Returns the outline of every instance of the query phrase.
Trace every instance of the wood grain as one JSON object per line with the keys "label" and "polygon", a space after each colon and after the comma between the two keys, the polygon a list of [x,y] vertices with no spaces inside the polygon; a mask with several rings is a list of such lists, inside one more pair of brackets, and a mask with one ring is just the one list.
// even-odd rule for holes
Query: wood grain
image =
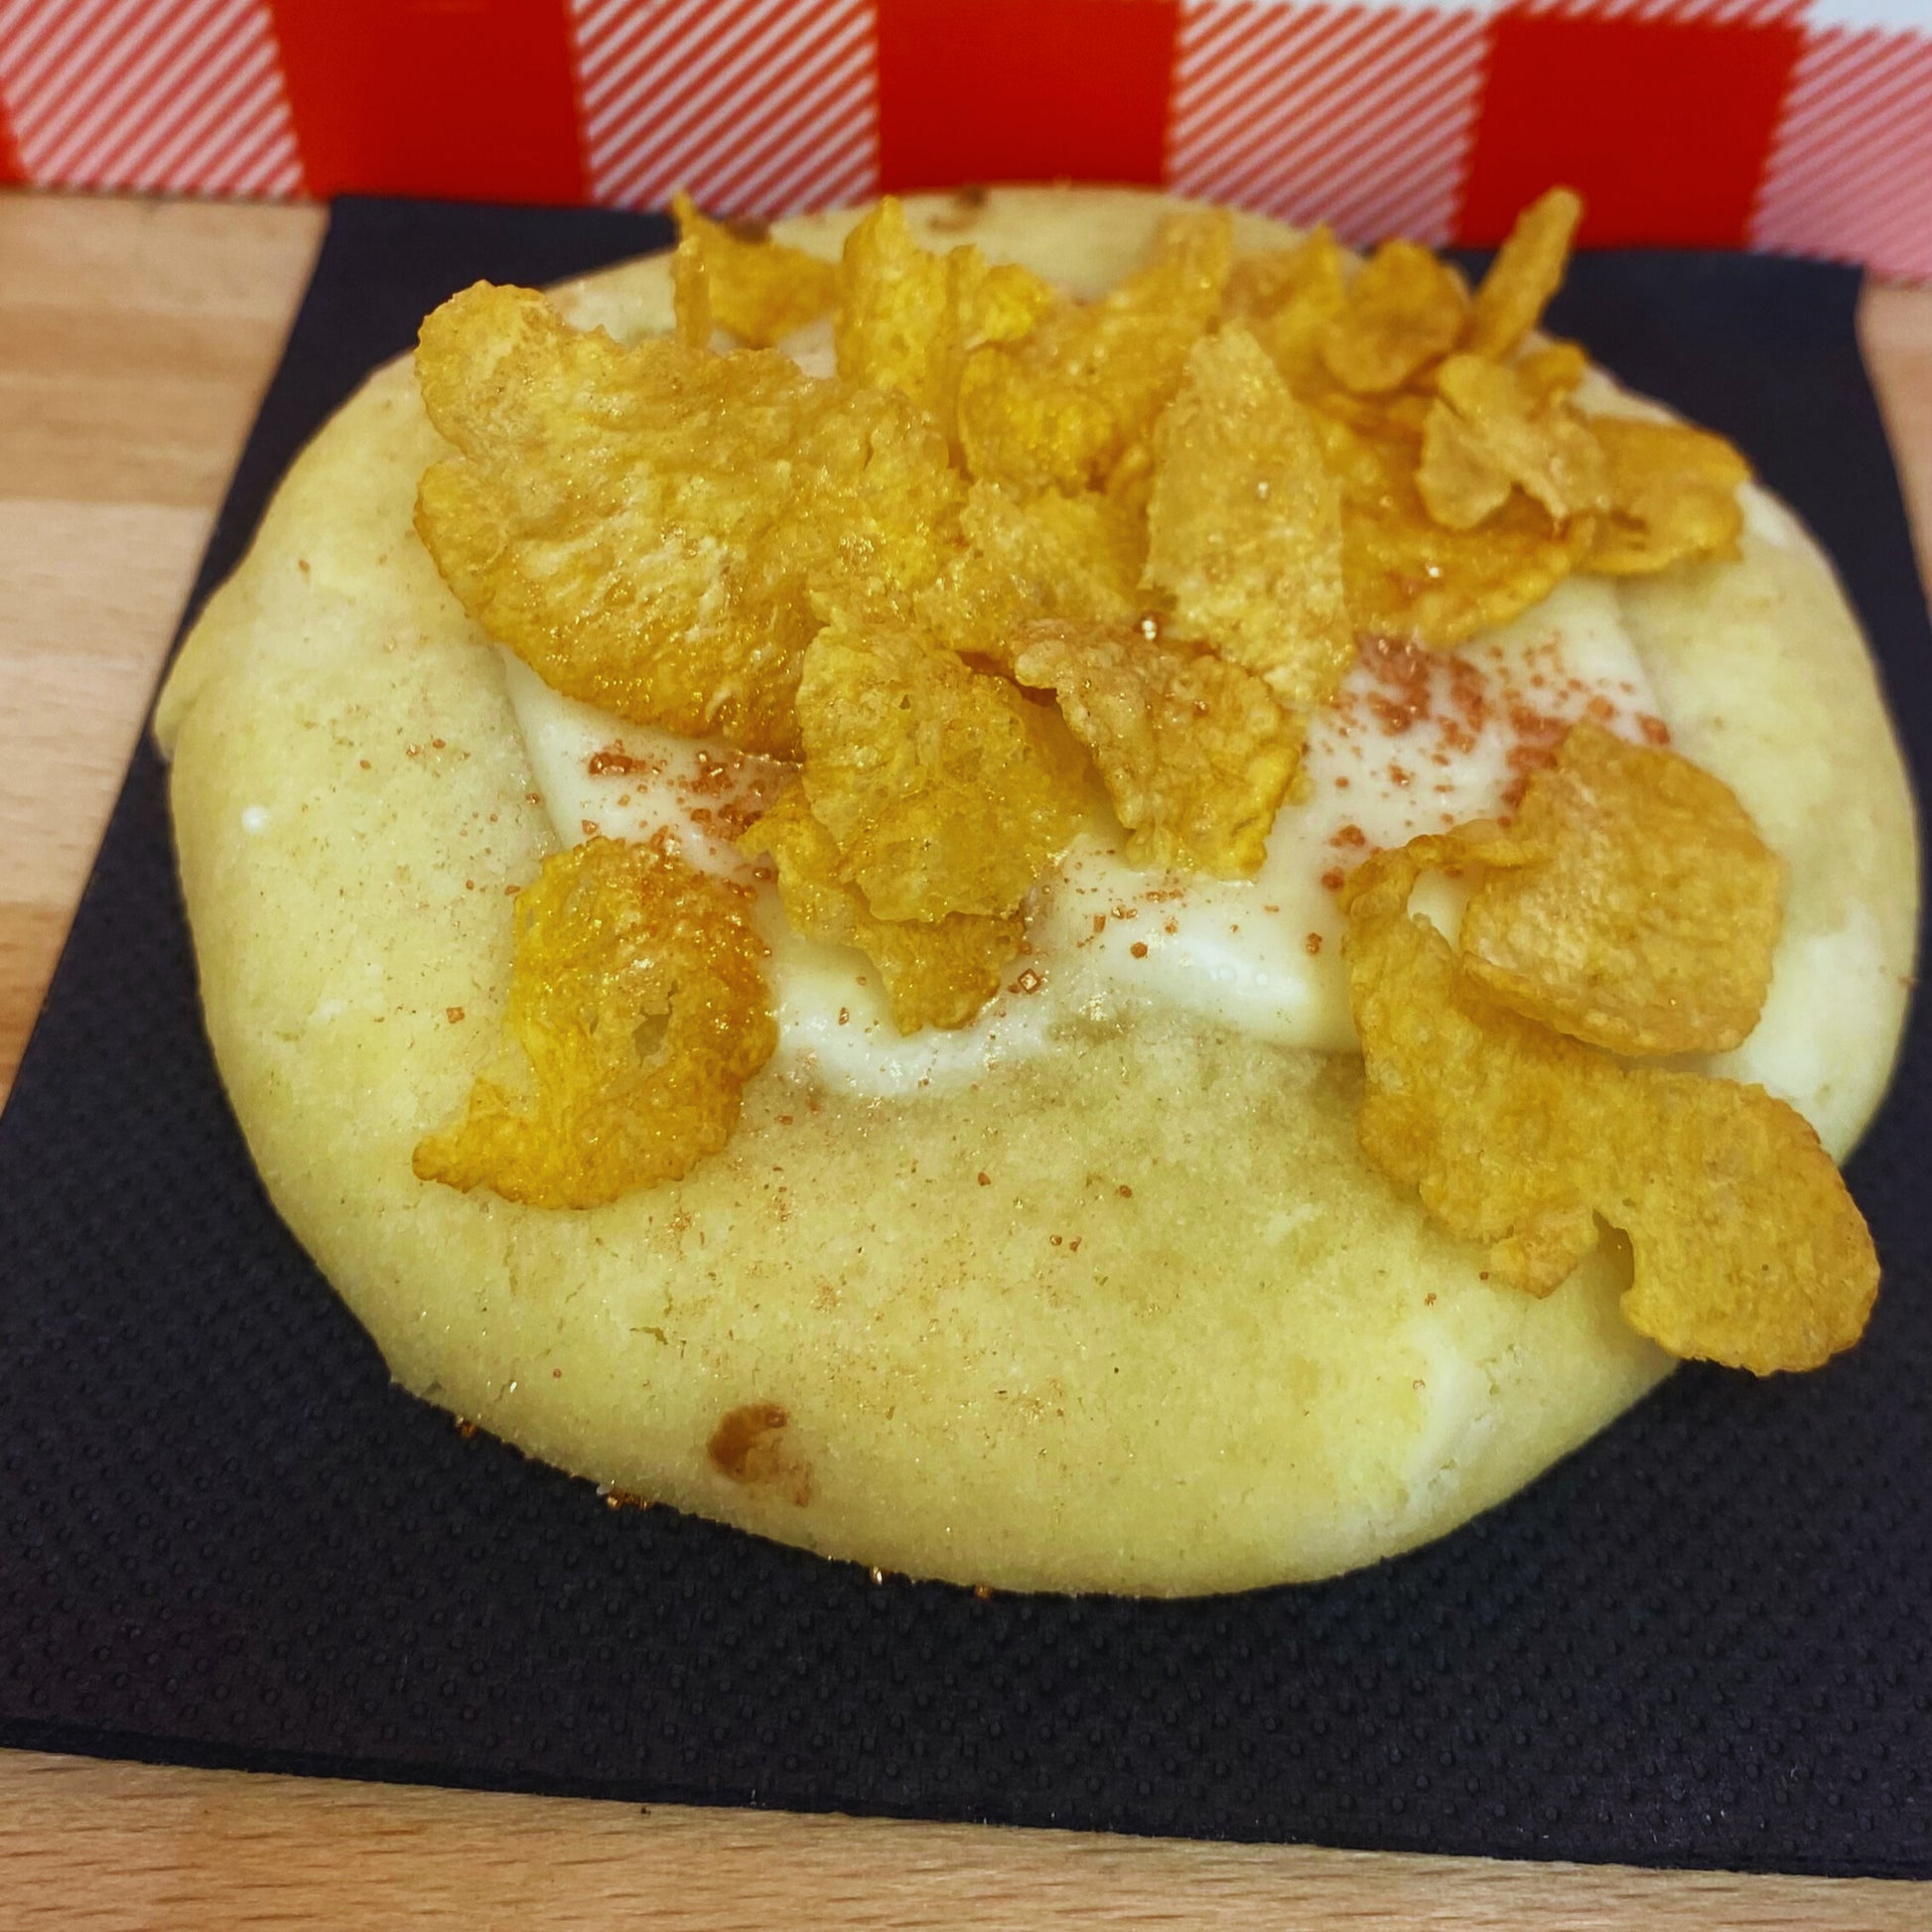
{"label": "wood grain", "polygon": [[[607,1926],[640,1917],[674,1928],[784,1927],[1334,1924],[1360,1928],[1831,1928],[1833,1932],[1898,1932],[1932,1923],[1932,1886],[1436,1859],[587,1802],[243,1775],[0,1751],[0,1925],[198,1928],[268,1922]],[[17,1062],[224,483],[301,289],[323,222],[318,210],[55,197],[0,193],[0,1089]],[[1932,558],[1932,292],[1879,290],[1867,297],[1861,328],[1895,442],[1924,559]]]}
{"label": "wood grain", "polygon": [[324,224],[318,208],[225,207],[0,193],[0,687],[6,693],[0,778],[0,1093],[4,1095],[61,945],[222,490],[276,356]]}
{"label": "wood grain", "polygon": [[15,1901],[10,1926],[200,1928],[320,1916],[335,1924],[603,1927],[646,1916],[661,1929],[784,1926],[786,1932],[866,1927],[973,1927],[1343,1925],[1352,1928],[1604,1928],[1606,1932],[1710,1932],[1711,1927],[1832,1928],[1834,1932],[1920,1932],[1932,1900],[1918,1885],[1411,1857],[650,1806],[302,1780],[0,1753],[0,1897]]}

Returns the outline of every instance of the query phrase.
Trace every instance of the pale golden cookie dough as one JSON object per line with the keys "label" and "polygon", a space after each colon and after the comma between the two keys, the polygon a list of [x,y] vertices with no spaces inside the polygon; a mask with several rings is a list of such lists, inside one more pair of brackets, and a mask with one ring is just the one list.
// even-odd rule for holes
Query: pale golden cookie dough
{"label": "pale golden cookie dough", "polygon": [[[1359,1062],[1170,1022],[1068,1035],[1057,1052],[987,1074],[974,1089],[892,1101],[818,1096],[768,1070],[753,1080],[733,1143],[686,1179],[590,1212],[531,1209],[414,1179],[413,1146],[458,1111],[497,1029],[509,969],[510,892],[554,849],[492,651],[445,588],[410,528],[417,477],[439,454],[406,359],[377,372],[294,466],[243,567],[209,604],[171,676],[158,713],[211,1042],[270,1196],[412,1391],[570,1470],[802,1547],[897,1571],[1003,1587],[1181,1594],[1323,1577],[1427,1541],[1511,1493],[1645,1393],[1672,1364],[1617,1316],[1623,1272],[1606,1249],[1546,1302],[1482,1282],[1480,1252],[1442,1235],[1355,1151]],[[1625,617],[1684,753],[1727,780],[1792,867],[1787,928],[1802,939],[1866,921],[1898,986],[1886,1011],[1823,1016],[1842,1068],[1829,1140],[1842,1158],[1883,1091],[1901,1022],[1917,917],[1913,808],[1866,651],[1823,556],[1766,499],[1738,562],[1620,585]],[[1053,190],[913,203],[913,227],[932,246],[968,239],[1092,294],[1137,262],[1166,204],[1138,193]],[[629,338],[670,324],[666,257],[570,284],[556,298],[570,320]],[[832,255],[853,215],[788,222],[781,237]],[[1283,229],[1243,217],[1244,245],[1279,245]]]}

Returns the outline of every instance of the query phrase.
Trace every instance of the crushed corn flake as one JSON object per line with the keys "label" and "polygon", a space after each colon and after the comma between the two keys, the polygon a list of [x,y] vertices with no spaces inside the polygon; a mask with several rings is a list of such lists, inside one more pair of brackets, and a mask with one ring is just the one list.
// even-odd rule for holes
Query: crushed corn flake
{"label": "crushed corn flake", "polygon": [[689,246],[704,268],[711,319],[748,347],[768,347],[831,311],[838,297],[837,266],[806,252],[768,239],[745,239],[731,225],[706,218],[685,195],[677,195],[671,205],[682,246]]}
{"label": "crushed corn flake", "polygon": [[751,752],[796,753],[795,687],[803,651],[818,627],[812,596],[896,606],[935,578],[954,544],[964,487],[937,433],[897,395],[807,377],[775,351],[709,352],[660,338],[622,348],[602,333],[569,330],[538,293],[481,284],[449,301],[425,322],[415,364],[431,422],[461,453],[429,468],[419,485],[416,527],[446,580],[478,621],[560,691],[633,721],[690,736],[721,736]]}
{"label": "crushed corn flake", "polygon": [[960,443],[969,472],[1029,493],[1048,487],[1074,491],[1103,483],[1123,452],[1150,433],[1179,383],[1187,352],[1216,323],[1233,258],[1231,218],[1222,211],[1176,214],[1164,225],[1152,259],[1095,304],[1060,304],[1019,343],[985,345],[967,353],[957,394]]}
{"label": "crushed corn flake", "polygon": [[1461,345],[1473,354],[1497,359],[1510,353],[1535,327],[1563,280],[1571,246],[1584,209],[1580,197],[1568,189],[1556,187],[1523,209],[1471,300]]}
{"label": "crushed corn flake", "polygon": [[711,299],[709,270],[701,242],[695,235],[687,234],[680,239],[672,254],[672,279],[675,340],[686,348],[701,349],[710,348],[715,326]]}
{"label": "crushed corn flake", "polygon": [[1430,515],[1415,475],[1416,446],[1396,436],[1360,434],[1329,418],[1323,423],[1329,455],[1341,482],[1344,585],[1349,618],[1357,633],[1445,651],[1533,608],[1578,567],[1592,537],[1587,518],[1555,529],[1543,509],[1515,491],[1475,529],[1459,530]]}
{"label": "crushed corn flake", "polygon": [[1342,308],[1322,336],[1322,356],[1327,372],[1345,389],[1359,395],[1379,395],[1398,388],[1457,345],[1468,310],[1468,298],[1460,276],[1427,248],[1405,239],[1391,239],[1381,244],[1348,285]]}
{"label": "crushed corn flake", "polygon": [[740,843],[753,856],[769,855],[776,866],[780,896],[788,922],[803,936],[826,943],[853,945],[866,952],[879,968],[897,1030],[906,1035],[926,1027],[953,1029],[969,1025],[998,990],[1006,967],[1022,948],[1025,923],[1016,916],[993,918],[954,913],[937,920],[883,920],[872,913],[861,891],[839,878],[841,856],[837,844],[812,812],[800,786],[790,787]]}
{"label": "crushed corn flake", "polygon": [[1553,765],[1530,777],[1503,863],[1492,857],[1464,914],[1459,938],[1466,970],[1512,1010],[1581,1039],[1627,1054],[1654,1055],[1726,1050],[1740,1043],[1756,1025],[1768,988],[1780,922],[1784,868],[1725,783],[1670,751],[1628,744],[1587,722],[1571,729]]}
{"label": "crushed corn flake", "polygon": [[1609,576],[1658,572],[1682,560],[1734,556],[1743,521],[1737,490],[1751,474],[1741,455],[1721,436],[1683,425],[1604,416],[1591,424],[1607,459],[1610,511],[1599,523],[1584,567]]}
{"label": "crushed corn flake", "polygon": [[1007,666],[1020,629],[1035,619],[1055,618],[1113,625],[1137,622],[1146,603],[1138,587],[1146,553],[1146,523],[1106,493],[1089,490],[1070,495],[1051,488],[1024,502],[999,484],[983,481],[972,483],[960,520],[965,544],[940,581],[914,601],[918,619],[951,648]]}
{"label": "crushed corn flake", "polygon": [[1302,731],[1261,680],[1212,654],[1188,652],[1130,630],[1042,622],[1027,627],[1013,667],[1022,684],[1053,690],[1069,727],[1092,755],[1116,815],[1129,832],[1126,857],[1137,867],[1201,871],[1231,878],[1259,870],[1274,819],[1300,764]]}
{"label": "crushed corn flake", "polygon": [[814,814],[839,847],[839,878],[861,890],[874,916],[889,920],[937,920],[956,913],[998,918],[1009,916],[1089,816],[1093,804],[1083,753],[1051,708],[1031,702],[1007,678],[971,669],[955,653],[916,631],[837,617],[820,631],[807,652],[797,698],[805,753],[802,788]]}
{"label": "crushed corn flake", "polygon": [[1476,982],[1444,936],[1405,907],[1422,871],[1464,861],[1468,849],[1452,835],[1370,857],[1344,889],[1351,997],[1367,1078],[1358,1132],[1365,1157],[1391,1179],[1416,1187],[1429,1214],[1452,1234],[1487,1244],[1492,1276],[1534,1294],[1551,1293],[1597,1244],[1599,1220],[1629,1236],[1635,1273],[1620,1306],[1627,1321],[1672,1352],[1765,1373],[1816,1366],[1860,1336],[1876,1292],[1877,1264],[1869,1235],[1834,1165],[1801,1115],[1757,1088],[1687,1073],[1632,1066],[1503,1008]]}
{"label": "crushed corn flake", "polygon": [[1324,223],[1313,229],[1295,247],[1238,258],[1227,283],[1224,307],[1228,319],[1241,322],[1256,337],[1298,395],[1308,396],[1330,386],[1322,356],[1323,337],[1344,308],[1347,286],[1345,253]]}
{"label": "crushed corn flake", "polygon": [[761,966],[766,948],[751,927],[735,890],[690,866],[665,841],[644,845],[594,839],[549,858],[515,901],[513,957],[502,1045],[475,1081],[462,1117],[423,1139],[413,1157],[417,1177],[543,1207],[592,1207],[689,1172],[699,1159],[724,1147],[739,1114],[741,1088],[771,1054],[777,1039]]}
{"label": "crushed corn flake", "polygon": [[[1583,419],[1562,400],[1543,402],[1512,368],[1467,353],[1447,357],[1437,375],[1438,394],[1426,419],[1422,460],[1417,473],[1419,491],[1433,519],[1454,529],[1469,529],[1500,507],[1512,487],[1523,489],[1557,525],[1609,507],[1607,464],[1599,442]],[[1450,476],[1461,489],[1445,487]]]}
{"label": "crushed corn flake", "polygon": [[1157,431],[1144,584],[1172,600],[1173,635],[1201,644],[1262,678],[1284,703],[1313,706],[1332,698],[1355,652],[1344,602],[1339,491],[1323,461],[1319,431],[1254,338],[1237,327],[1197,343],[1187,356],[1182,380]]}
{"label": "crushed corn flake", "polygon": [[957,441],[957,395],[964,358],[973,348],[1024,339],[1057,303],[1053,290],[1042,279],[1016,265],[989,266],[975,246],[960,246],[942,257],[922,248],[912,235],[898,202],[888,197],[861,221],[847,240],[839,272],[839,302],[833,323],[838,371],[846,380],[901,393],[925,411],[955,445]]}

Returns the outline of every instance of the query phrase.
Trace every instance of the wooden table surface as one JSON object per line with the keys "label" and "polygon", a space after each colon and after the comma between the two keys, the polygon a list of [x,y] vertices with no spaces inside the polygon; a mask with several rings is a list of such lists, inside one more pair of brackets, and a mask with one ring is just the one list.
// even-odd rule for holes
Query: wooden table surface
{"label": "wooden table surface", "polygon": [[[607,1925],[647,1913],[665,1926],[1050,1925],[1256,1922],[1450,1928],[1921,1928],[1932,1923],[1932,1886],[1405,1857],[549,1799],[246,1775],[0,1751],[0,1925],[213,1927],[246,1921]],[[17,1063],[225,483],[301,289],[324,219],[317,209],[72,198],[0,193],[0,1092]],[[1932,291],[1871,292],[1861,320],[1927,560],[1932,547]]]}

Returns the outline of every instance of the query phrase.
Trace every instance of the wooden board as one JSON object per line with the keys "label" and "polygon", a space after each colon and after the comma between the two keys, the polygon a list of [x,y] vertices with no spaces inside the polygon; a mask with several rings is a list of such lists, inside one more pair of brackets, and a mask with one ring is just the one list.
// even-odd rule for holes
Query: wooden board
{"label": "wooden board", "polygon": [[[0,1751],[0,1923],[208,1928],[272,1920],[596,1926],[635,1920],[688,1928],[1113,1924],[1341,1924],[1361,1928],[1801,1928],[1884,1932],[1932,1924],[1932,1886],[1435,1859],[573,1801],[207,1772]],[[0,1092],[19,1059],[227,477],[273,364],[324,223],[319,210],[57,197],[0,193]],[[1873,291],[1861,325],[1898,450],[1925,562],[1932,559],[1932,291]]]}

